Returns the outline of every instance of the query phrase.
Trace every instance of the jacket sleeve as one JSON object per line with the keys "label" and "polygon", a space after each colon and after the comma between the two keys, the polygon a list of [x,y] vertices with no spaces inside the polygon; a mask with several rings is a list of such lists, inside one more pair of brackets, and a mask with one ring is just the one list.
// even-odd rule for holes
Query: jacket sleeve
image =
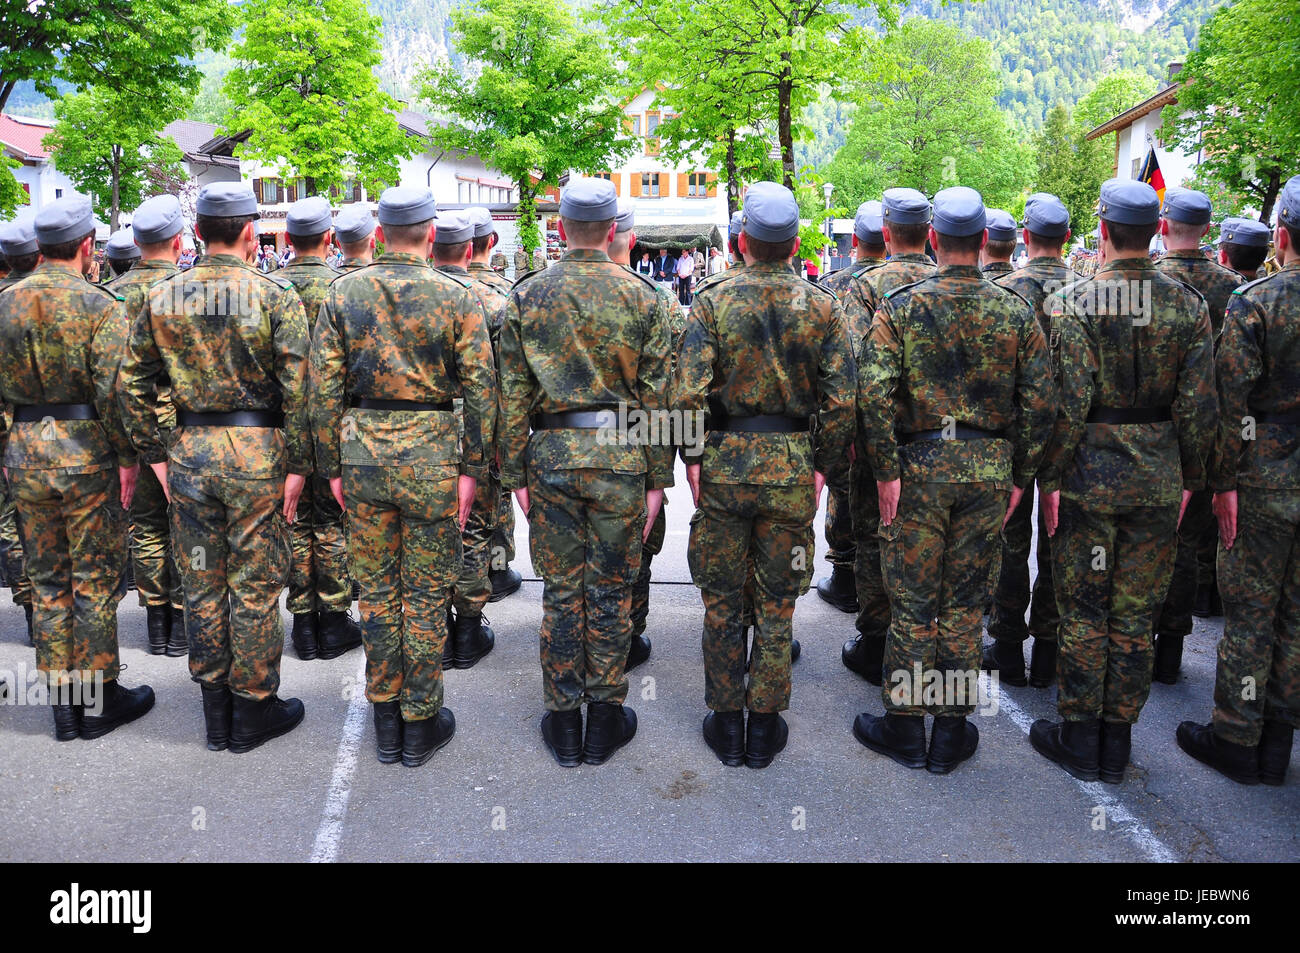
{"label": "jacket sleeve", "polygon": [[830,322],[822,342],[818,368],[820,402],[814,448],[814,465],[832,487],[847,489],[849,480],[849,454],[856,432],[857,367],[841,307],[838,302],[833,304]]}
{"label": "jacket sleeve", "polygon": [[278,291],[272,300],[270,314],[275,360],[275,375],[282,389],[287,468],[290,473],[307,476],[313,472],[312,435],[307,395],[308,360],[307,347],[308,338],[305,310],[297,293],[290,289]]}
{"label": "jacket sleeve", "polygon": [[323,476],[332,479],[341,476],[341,461],[340,442],[343,437],[346,377],[345,353],[333,306],[334,296],[332,292],[321,305],[311,337],[310,350],[310,411],[314,434],[317,468]]}
{"label": "jacket sleeve", "polygon": [[154,338],[150,298],[146,295],[142,309],[132,323],[120,371],[119,400],[124,428],[145,462],[151,464],[167,462],[167,454],[159,433],[156,399],[156,382],[163,372],[163,363]]}
{"label": "jacket sleeve", "polygon": [[[695,300],[678,348],[677,359],[669,389],[669,399],[672,407],[680,412],[684,422],[690,414],[697,419],[707,410],[707,398],[713,383],[713,370],[719,350],[711,299],[705,294]],[[692,427],[691,432],[698,440],[693,443],[682,443],[678,448],[683,461],[690,466],[702,463],[704,433],[702,428]]]}
{"label": "jacket sleeve", "polygon": [[1257,305],[1241,294],[1233,294],[1229,300],[1216,354],[1216,379],[1218,414],[1218,427],[1210,463],[1209,486],[1216,492],[1228,492],[1237,489],[1237,477],[1244,448],[1245,429],[1249,422],[1249,396],[1263,375],[1264,369],[1262,342],[1265,324]]}
{"label": "jacket sleeve", "polygon": [[1062,477],[1086,431],[1087,417],[1091,407],[1097,369],[1096,349],[1082,318],[1066,310],[1053,315],[1060,332],[1060,411],[1038,480],[1039,488],[1046,493],[1059,490]]}
{"label": "jacket sleeve", "polygon": [[[656,289],[648,318],[642,353],[638,365],[637,378],[638,398],[641,408],[646,411],[668,410],[669,405],[669,390],[673,350],[672,315]],[[673,464],[674,445],[669,441],[665,440],[645,446],[647,470],[646,487],[652,489],[671,487],[674,483]]]}
{"label": "jacket sleeve", "polygon": [[107,437],[117,455],[119,466],[127,467],[137,464],[137,451],[125,428],[121,402],[121,371],[128,338],[128,322],[125,304],[117,299],[106,309],[96,330],[91,350],[94,367],[95,405]]}
{"label": "jacket sleeve", "polygon": [[1058,406],[1058,391],[1051,372],[1046,343],[1035,315],[1026,308],[1018,356],[1016,396],[1018,414],[1015,426],[1013,460],[1013,483],[1023,489],[1033,482],[1053,432]]}
{"label": "jacket sleeve", "polygon": [[1208,306],[1202,300],[1190,347],[1186,352],[1178,376],[1172,408],[1172,414],[1178,434],[1183,488],[1187,490],[1202,490],[1206,484],[1205,462],[1213,448],[1218,415],[1215,379],[1214,347]]}
{"label": "jacket sleeve", "polygon": [[902,373],[902,341],[895,324],[892,302],[886,300],[876,313],[864,343],[862,357],[858,367],[858,401],[868,463],[878,482],[888,482],[902,478],[895,426],[895,392]]}
{"label": "jacket sleeve", "polygon": [[467,288],[457,313],[455,350],[458,376],[461,382],[463,401],[464,438],[462,445],[461,473],[482,482],[487,479],[498,411],[497,380],[486,310],[479,295]]}
{"label": "jacket sleeve", "polygon": [[530,432],[530,413],[537,398],[538,384],[527,362],[523,349],[518,295],[517,291],[510,296],[499,340],[498,368],[501,432],[498,436],[502,486],[507,489],[517,489],[526,486],[525,456]]}

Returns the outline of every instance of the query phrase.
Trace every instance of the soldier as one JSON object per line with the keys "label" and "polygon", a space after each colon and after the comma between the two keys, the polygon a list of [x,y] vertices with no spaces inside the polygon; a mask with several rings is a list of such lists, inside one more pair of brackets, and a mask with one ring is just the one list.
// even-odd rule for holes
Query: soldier
{"label": "soldier", "polygon": [[[728,271],[701,289],[681,344],[672,390],[674,407],[685,416],[710,413],[703,455],[686,456],[688,478],[697,507],[688,552],[692,576],[705,604],[704,645],[707,714],[703,727],[705,741],[725,765],[765,768],[786,745],[789,729],[779,713],[789,708],[792,620],[796,600],[810,583],[814,543],[812,523],[824,482],[842,486],[848,478],[848,451],[854,428],[852,355],[837,298],[796,278],[790,266],[798,249],[798,206],[791,192],[774,182],[752,184],[746,195],[739,247],[747,262],[745,269]],[[751,661],[746,665],[745,629],[747,566],[754,566],[754,641]],[[817,416],[816,435],[809,433],[812,416]]]}
{"label": "soldier", "polygon": [[[185,656],[188,651],[182,587],[169,533],[168,502],[163,488],[152,468],[143,467],[131,505],[131,550],[139,601],[146,609],[148,649],[152,655]],[[134,320],[142,310],[150,285],[175,274],[182,245],[183,216],[180,202],[175,196],[163,195],[147,200],[134,212],[132,228],[119,230],[109,241],[109,257],[115,269],[120,258],[113,255],[114,241],[128,232],[138,256],[132,268],[109,283],[108,289],[125,301],[128,320]],[[159,437],[165,446],[173,441],[177,418],[166,380],[159,380],[161,393],[157,395]]]}
{"label": "soldier", "polygon": [[[495,645],[495,632],[483,621],[482,612],[492,593],[489,572],[492,555],[490,546],[500,506],[501,488],[489,475],[496,448],[490,441],[484,449],[489,465],[488,474],[478,481],[468,519],[461,528],[462,562],[447,608],[450,642],[443,654],[444,662],[458,669],[469,669],[489,653]],[[450,212],[439,216],[433,251],[433,267],[462,287],[470,287],[483,305],[490,340],[492,335],[492,314],[501,308],[488,308],[483,292],[476,287],[467,269],[472,257],[475,225],[465,212]],[[463,404],[457,402],[457,413],[463,415]]]}
{"label": "soldier", "polygon": [[991,280],[1015,271],[1010,261],[1017,245],[1017,227],[1014,217],[1007,211],[1000,209],[987,209],[987,218],[988,240],[981,252],[980,260],[982,274]]}
{"label": "soldier", "polygon": [[514,255],[514,265],[515,281],[517,281],[530,271],[529,264],[529,257],[525,249],[521,245],[516,247]]}
{"label": "soldier", "polygon": [[[428,189],[397,187],[385,190],[378,204],[379,238],[386,250],[372,266],[342,277],[331,286],[313,336],[312,373],[317,454],[335,497],[348,513],[351,554],[360,581],[367,664],[367,698],[372,702],[379,762],[422,766],[454,736],[456,718],[443,704],[443,658],[448,636],[446,606],[461,567],[461,538],[479,482],[485,482],[495,423],[495,386],[487,318],[481,299],[467,279],[441,273],[427,265],[433,241],[460,236],[435,229],[436,205]],[[452,404],[457,397],[463,400],[463,440]],[[442,244],[466,244],[472,232],[461,222],[461,241]]]}
{"label": "soldier", "polygon": [[[499,240],[490,212],[486,207],[476,206],[466,210],[474,226],[473,251],[469,266],[469,274],[488,311],[489,329],[495,359],[511,283],[487,263],[489,256]],[[500,486],[500,474],[494,447],[489,471],[490,481],[498,494],[499,502],[490,542],[488,567],[491,590],[490,602],[497,602],[516,592],[522,584],[522,577],[508,565],[515,557],[514,533],[515,527],[513,494]]]}
{"label": "soldier", "polygon": [[1155,191],[1145,183],[1111,178],[1101,188],[1099,209],[1103,264],[1094,277],[1070,285],[1051,300],[1053,341],[1058,341],[1063,421],[1057,426],[1039,482],[1040,504],[1052,543],[1055,588],[1060,611],[1058,703],[1063,722],[1035,721],[1029,736],[1035,749],[1079,779],[1121,783],[1131,750],[1131,730],[1149,693],[1152,667],[1151,625],[1171,578],[1180,509],[1205,480],[1203,462],[1213,436],[1216,415],[1209,312],[1201,295],[1152,264],[1147,250],[1156,230],[1160,207]]}
{"label": "soldier", "polygon": [[731,257],[730,269],[743,268],[745,263],[743,255],[740,251],[738,242],[743,226],[743,212],[738,210],[732,214],[729,221],[728,232],[728,247]]}
{"label": "soldier", "polygon": [[[1193,613],[1201,617],[1221,614],[1215,575],[1216,532],[1211,505],[1211,490],[1199,489],[1192,495],[1179,526],[1174,569],[1165,601],[1153,620],[1154,652],[1153,680],[1171,685],[1177,681],[1185,637],[1191,633]],[[1213,335],[1217,339],[1230,294],[1243,281],[1238,273],[1204,257],[1199,244],[1210,228],[1212,208],[1209,198],[1201,192],[1184,188],[1169,188],[1164,198],[1159,231],[1168,250],[1157,265],[1159,270],[1184,282],[1204,297],[1209,308]]]}
{"label": "soldier", "polygon": [[138,473],[136,452],[123,428],[118,402],[118,367],[128,328],[122,300],[84,280],[95,249],[95,223],[89,199],[77,197],[50,202],[33,220],[41,262],[32,275],[0,296],[0,400],[14,408],[14,423],[5,447],[4,468],[17,506],[33,597],[37,667],[48,677],[57,740],[97,738],[150,711],[155,695],[148,685],[129,690],[121,686],[117,630],[118,589],[125,562],[125,510],[130,504]]}
{"label": "soldier", "polygon": [[[854,281],[853,291],[844,298],[854,354],[860,366],[873,317],[886,293],[934,273],[935,265],[925,253],[931,210],[930,202],[915,189],[893,188],[883,194],[881,234],[890,257],[883,265],[861,272]],[[854,468],[855,481],[851,499],[853,510],[852,523],[856,537],[855,579],[859,609],[856,621],[857,634],[842,645],[842,664],[874,685],[881,686],[883,657],[890,624],[890,603],[881,573],[878,496],[875,480],[862,445],[863,457]]]}
{"label": "soldier", "polygon": [[1238,783],[1283,785],[1290,760],[1295,727],[1300,723],[1300,465],[1295,448],[1300,419],[1300,176],[1288,180],[1280,196],[1275,242],[1280,271],[1237,288],[1230,300],[1216,354],[1216,377],[1221,415],[1210,473],[1214,510],[1220,533],[1219,567],[1225,613],[1224,634],[1218,646],[1213,718],[1209,724],[1181,723],[1176,733],[1180,748]]}
{"label": "soldier", "polygon": [[[329,490],[327,479],[318,471],[307,481],[299,502],[299,516],[290,528],[293,557],[286,604],[293,617],[291,639],[300,660],[333,659],[362,644],[361,628],[349,615],[352,597],[342,510]],[[282,277],[294,286],[303,304],[310,334],[329,287],[339,274],[326,263],[324,256],[332,238],[332,210],[324,197],[308,197],[289,206],[285,228],[295,255],[282,270]]]}
{"label": "soldier", "polygon": [[[979,732],[966,718],[973,711],[979,671],[981,612],[997,559],[999,533],[1015,511],[1038,466],[1056,414],[1045,343],[1030,306],[1022,297],[983,278],[977,264],[987,238],[985,209],[978,191],[956,186],[936,194],[928,237],[940,264],[935,274],[887,293],[875,317],[859,371],[859,400],[868,460],[877,482],[882,566],[893,612],[884,663],[890,682],[882,688],[886,715],[859,714],[852,729],[859,743],[906,766],[945,774],[975,753]],[[937,701],[926,688],[933,672],[945,687]],[[934,728],[927,751],[924,715],[934,714]]]}
{"label": "soldier", "polygon": [[1242,218],[1226,218],[1220,226],[1218,263],[1237,272],[1247,281],[1252,281],[1258,276],[1268,254],[1271,236],[1268,226],[1260,222]]}
{"label": "soldier", "polygon": [[[502,484],[515,492],[529,522],[533,562],[544,580],[541,655],[546,711],[540,726],[543,740],[560,765],[601,764],[636,734],[636,714],[624,705],[628,689],[625,668],[630,648],[632,588],[640,568],[641,550],[661,506],[664,487],[673,484],[671,441],[630,440],[610,426],[612,415],[664,410],[669,372],[669,317],[654,283],[609,260],[607,251],[616,231],[617,199],[613,186],[606,180],[580,179],[567,185],[560,202],[560,228],[569,250],[556,265],[518,281],[511,294],[500,342]],[[588,703],[587,734],[583,737],[583,702]]]}
{"label": "soldier", "polygon": [[[1054,588],[1049,540],[1040,506],[1037,530],[1037,572],[1031,598],[1028,569],[1032,532],[1033,482],[1027,483],[1023,498],[1004,529],[1001,550],[1001,562],[987,631],[995,642],[983,651],[982,666],[987,670],[1000,672],[1000,680],[1014,686],[1047,687],[1055,683],[1059,616]],[[1062,250],[1071,235],[1068,211],[1058,197],[1045,193],[1035,193],[1026,200],[1024,240],[1030,260],[1024,268],[998,278],[995,283],[1014,291],[1031,304],[1045,341],[1050,337],[1050,313],[1045,309],[1049,296],[1079,279],[1063,262]],[[1033,641],[1029,674],[1026,678],[1022,644],[1032,633]],[[1059,407],[1058,368],[1052,368]],[[1028,627],[1025,621],[1025,610],[1030,610]]]}
{"label": "soldier", "polygon": [[335,236],[344,258],[337,271],[344,273],[364,267],[372,263],[375,251],[375,219],[367,205],[356,203],[341,207],[335,217],[334,224]]}
{"label": "soldier", "polygon": [[105,245],[104,253],[112,273],[112,278],[103,283],[107,286],[114,279],[123,275],[141,260],[141,251],[135,241],[132,226],[127,226],[114,233]]}
{"label": "soldier", "polygon": [[[169,493],[172,540],[181,574],[192,679],[200,683],[208,750],[248,751],[295,728],[305,715],[302,701],[277,697],[283,637],[277,600],[289,577],[291,554],[289,532],[312,461],[306,399],[306,322],[302,304],[289,281],[261,274],[250,264],[256,249],[257,200],[248,184],[215,182],[199,190],[196,233],[206,249],[190,269],[154,283],[135,322],[122,368],[124,417],[133,441]],[[170,380],[179,425],[170,445],[164,444],[159,428],[156,395],[161,378]]]}

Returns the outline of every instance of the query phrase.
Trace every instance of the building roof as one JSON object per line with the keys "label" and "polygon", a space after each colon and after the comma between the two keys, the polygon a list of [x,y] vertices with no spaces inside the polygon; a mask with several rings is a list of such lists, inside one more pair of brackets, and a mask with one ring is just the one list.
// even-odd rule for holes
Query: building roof
{"label": "building roof", "polygon": [[42,141],[54,128],[53,123],[6,114],[0,114],[0,141],[23,160],[44,160],[49,158],[49,154],[42,145]]}
{"label": "building roof", "polygon": [[188,153],[201,151],[200,147],[212,140],[217,134],[218,128],[217,124],[186,120],[176,120],[165,127],[163,131],[165,135],[172,139],[182,152]]}
{"label": "building roof", "polygon": [[1130,126],[1138,119],[1169,104],[1176,102],[1177,94],[1185,84],[1180,82],[1170,85],[1160,90],[1143,102],[1119,114],[1088,132],[1085,138],[1090,141],[1112,132],[1117,132]]}

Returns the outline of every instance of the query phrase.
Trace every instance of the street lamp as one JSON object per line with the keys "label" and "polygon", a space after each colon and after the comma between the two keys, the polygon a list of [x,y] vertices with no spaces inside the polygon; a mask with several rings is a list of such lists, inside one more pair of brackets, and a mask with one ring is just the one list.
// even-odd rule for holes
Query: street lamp
{"label": "street lamp", "polygon": [[[825,265],[823,269],[823,274],[828,273],[830,269],[831,250],[834,242],[833,223],[833,219],[827,214],[827,236],[831,243],[827,247],[827,251]],[[829,212],[831,205],[831,199],[834,188],[833,182],[825,182],[822,187],[825,199],[825,209]]]}

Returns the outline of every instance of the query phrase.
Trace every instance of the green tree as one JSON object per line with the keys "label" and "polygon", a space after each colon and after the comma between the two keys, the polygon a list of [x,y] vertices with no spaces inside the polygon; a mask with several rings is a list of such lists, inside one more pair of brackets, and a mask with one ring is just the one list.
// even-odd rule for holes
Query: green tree
{"label": "green tree", "polygon": [[29,203],[29,198],[11,170],[20,166],[18,162],[0,152],[0,219],[11,219],[18,208]]}
{"label": "green tree", "polygon": [[535,222],[535,198],[570,170],[592,173],[605,169],[631,149],[631,141],[622,136],[623,116],[618,99],[622,81],[602,35],[581,28],[562,0],[480,0],[451,14],[457,52],[482,66],[476,78],[471,79],[447,64],[431,68],[421,76],[421,97],[449,121],[430,133],[441,148],[468,151],[511,179],[519,192],[520,240],[529,253],[541,243]]}
{"label": "green tree", "polygon": [[315,194],[355,178],[371,191],[397,181],[400,160],[413,154],[416,142],[404,134],[396,121],[397,101],[380,89],[374,70],[381,58],[380,19],[371,15],[364,0],[248,0],[241,6],[242,40],[230,53],[235,62],[222,87],[230,105],[224,124],[228,132],[252,130],[240,156],[276,166],[287,177],[303,177],[308,193]]}
{"label": "green tree", "polygon": [[[1101,184],[1115,175],[1115,145],[1114,132],[1088,142],[1086,136],[1091,130],[1153,95],[1156,90],[1156,82],[1146,72],[1124,68],[1101,79],[1092,90],[1077,103],[1073,114],[1074,166],[1073,173],[1054,189],[1053,182],[1040,180],[1037,187],[1059,195],[1071,213],[1072,229],[1077,236],[1092,231],[1097,223],[1095,212]],[[1057,188],[1065,189],[1063,195]]]}

